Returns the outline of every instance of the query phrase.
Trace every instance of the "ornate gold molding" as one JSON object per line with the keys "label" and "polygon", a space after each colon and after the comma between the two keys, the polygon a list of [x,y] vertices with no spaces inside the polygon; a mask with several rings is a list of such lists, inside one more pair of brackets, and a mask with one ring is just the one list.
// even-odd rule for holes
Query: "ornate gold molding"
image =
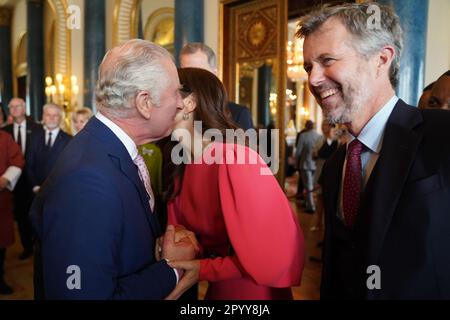
{"label": "ornate gold molding", "polygon": [[0,7],[0,26],[10,26],[11,22],[12,14],[12,10],[8,8],[4,7]]}
{"label": "ornate gold molding", "polygon": [[71,76],[71,31],[67,27],[66,23],[68,18],[67,9],[68,5],[67,0],[47,0],[47,1],[53,12],[55,17],[55,43],[49,45],[54,45],[54,57],[55,61],[53,61],[55,67],[54,70],[55,74],[59,73]]}
{"label": "ornate gold molding", "polygon": [[126,41],[137,37],[138,31],[139,18],[138,14],[140,14],[141,0],[115,0],[114,10],[113,33],[113,47],[121,43]]}
{"label": "ornate gold molding", "polygon": [[19,37],[19,41],[17,42],[17,46],[13,49],[14,51],[12,59],[13,66],[12,70],[13,74],[13,96],[17,97],[18,95],[18,78],[27,75],[28,71],[27,63],[25,62],[19,62],[19,55],[20,49],[25,41],[27,41],[27,34],[25,31],[21,33]]}

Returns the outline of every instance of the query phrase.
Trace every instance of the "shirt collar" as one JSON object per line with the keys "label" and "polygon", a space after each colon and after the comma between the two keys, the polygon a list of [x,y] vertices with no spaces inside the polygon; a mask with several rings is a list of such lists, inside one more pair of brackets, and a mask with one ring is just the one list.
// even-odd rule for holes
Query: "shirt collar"
{"label": "shirt collar", "polygon": [[51,130],[46,127],[45,126],[45,131],[47,136],[50,131],[52,134],[52,136],[56,137],[58,134],[60,130],[60,128],[58,127],[52,130]]}
{"label": "shirt collar", "polygon": [[15,122],[14,123],[14,127],[17,128],[20,126],[22,127],[20,128],[24,128],[26,125],[26,121],[25,119],[19,124]]}
{"label": "shirt collar", "polygon": [[[378,154],[380,152],[382,144],[382,140],[387,122],[391,113],[396,104],[399,99],[395,94],[370,120],[364,127],[361,132],[357,138],[362,143],[369,149],[373,152]],[[348,134],[347,145],[356,138],[349,133]]]}
{"label": "shirt collar", "polygon": [[100,112],[96,112],[96,118],[104,124],[113,132],[126,148],[129,154],[133,161],[137,156],[138,152],[136,145],[132,139],[116,124],[112,121],[106,117]]}

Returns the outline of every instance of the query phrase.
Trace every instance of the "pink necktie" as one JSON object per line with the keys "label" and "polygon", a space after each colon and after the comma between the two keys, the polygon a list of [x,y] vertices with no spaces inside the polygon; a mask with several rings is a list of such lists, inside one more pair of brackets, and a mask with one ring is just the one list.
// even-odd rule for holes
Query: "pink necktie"
{"label": "pink necktie", "polygon": [[345,222],[348,227],[352,227],[354,224],[359,210],[362,184],[362,174],[361,157],[360,157],[363,147],[362,143],[355,138],[348,146],[343,190],[343,207]]}
{"label": "pink necktie", "polygon": [[133,161],[138,168],[139,177],[144,184],[146,191],[150,198],[149,203],[152,210],[153,212],[155,202],[153,192],[151,186],[150,178],[149,173],[147,167],[143,158],[139,153],[136,158]]}

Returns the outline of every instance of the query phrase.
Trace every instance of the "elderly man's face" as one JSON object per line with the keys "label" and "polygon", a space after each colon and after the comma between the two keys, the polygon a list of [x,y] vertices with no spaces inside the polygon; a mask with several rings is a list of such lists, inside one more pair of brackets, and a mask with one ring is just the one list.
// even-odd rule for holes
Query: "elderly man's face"
{"label": "elderly man's face", "polygon": [[11,116],[16,119],[19,118],[24,117],[26,112],[24,103],[22,100],[14,98],[15,99],[12,99],[9,105],[9,111]]}
{"label": "elderly man's face", "polygon": [[162,61],[168,74],[168,85],[162,91],[160,97],[160,102],[158,106],[153,106],[150,121],[151,122],[150,126],[152,133],[152,138],[156,140],[170,135],[173,129],[175,122],[175,118],[178,112],[183,108],[183,104],[180,92],[181,87],[176,67],[171,60],[167,59]]}
{"label": "elderly man's face", "polygon": [[431,108],[450,109],[450,76],[442,75],[437,81],[434,85],[431,92],[430,97],[428,101],[428,106]]}
{"label": "elderly man's face", "polygon": [[332,123],[351,123],[359,112],[370,99],[371,84],[375,78],[371,60],[367,60],[358,53],[351,45],[353,40],[351,35],[340,21],[332,17],[313,33],[305,38],[304,45],[304,65],[308,75],[309,88],[322,108],[328,120]]}
{"label": "elderly man's face", "polygon": [[52,130],[56,128],[60,125],[61,119],[61,115],[59,111],[57,109],[53,108],[46,108],[45,110],[44,108],[43,119],[44,125],[50,130]]}

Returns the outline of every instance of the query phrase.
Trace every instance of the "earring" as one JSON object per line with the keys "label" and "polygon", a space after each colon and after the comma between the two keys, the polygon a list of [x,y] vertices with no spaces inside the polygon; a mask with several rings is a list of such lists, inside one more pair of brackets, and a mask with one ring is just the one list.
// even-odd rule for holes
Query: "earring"
{"label": "earring", "polygon": [[187,120],[189,120],[189,114],[188,113],[184,113],[182,119],[186,121]]}

